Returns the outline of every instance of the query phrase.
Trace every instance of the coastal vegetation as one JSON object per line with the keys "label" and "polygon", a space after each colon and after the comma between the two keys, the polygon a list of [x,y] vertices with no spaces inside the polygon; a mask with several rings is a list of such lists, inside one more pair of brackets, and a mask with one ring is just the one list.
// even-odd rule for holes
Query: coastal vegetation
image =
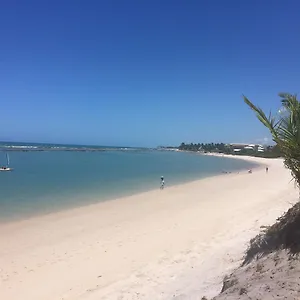
{"label": "coastal vegetation", "polygon": [[261,108],[254,105],[248,98],[244,96],[244,101],[255,113],[260,122],[269,129],[274,141],[279,149],[284,159],[285,166],[289,169],[299,188],[300,185],[300,104],[296,96],[288,93],[280,93],[279,96],[281,99],[281,107],[275,116],[270,113],[268,118]]}
{"label": "coastal vegetation", "polygon": [[258,157],[271,158],[281,157],[281,153],[279,148],[277,145],[273,146],[269,146],[263,147],[260,145],[236,144],[214,143],[187,143],[187,144],[183,142],[178,148],[179,150],[184,151],[189,151],[207,153],[219,153],[235,155],[246,155]]}
{"label": "coastal vegetation", "polygon": [[229,146],[223,143],[205,143],[207,144],[201,143],[195,143],[186,144],[183,142],[178,148],[179,150],[190,151],[200,151],[213,152],[226,153],[230,153],[230,149]]}
{"label": "coastal vegetation", "polygon": [[[300,272],[300,262],[298,258],[300,251],[300,235],[299,231],[300,221],[300,202],[298,202],[292,207],[271,226],[267,226],[264,231],[251,240],[242,266],[229,276],[224,277],[223,288],[220,295],[214,299],[218,300],[229,299],[242,299],[241,289],[247,284],[247,299],[251,299],[251,294],[257,294],[257,289],[261,287],[262,279],[267,287],[265,295],[259,294],[264,298],[271,297],[275,298],[296,299],[293,295],[297,294],[298,286],[296,283]],[[277,148],[283,156],[285,165],[290,171],[299,189],[300,186],[300,103],[296,96],[288,93],[280,93],[281,103],[281,107],[275,115],[270,114],[267,116],[262,109],[254,105],[247,97],[243,96],[245,102],[255,113],[260,122],[269,129]],[[282,287],[276,291],[276,285]],[[272,290],[276,292],[272,296]],[[276,278],[276,274],[281,275]]]}
{"label": "coastal vegetation", "polygon": [[[299,201],[279,218],[275,224],[265,227],[262,232],[252,239],[248,248],[241,267],[237,269],[230,275],[225,277],[223,283],[223,287],[220,295],[214,298],[214,300],[237,299],[250,299],[254,296],[260,295],[261,299],[298,299],[299,291],[297,280],[300,273],[300,263],[299,259],[300,247],[300,203]],[[255,113],[260,122],[268,128],[276,145],[274,148],[278,150],[284,159],[284,164],[290,171],[299,189],[300,186],[300,103],[296,96],[288,93],[280,93],[281,107],[275,115],[270,114],[267,116],[262,109],[254,105],[247,97],[243,96],[245,102]],[[264,291],[260,292],[264,281]]]}

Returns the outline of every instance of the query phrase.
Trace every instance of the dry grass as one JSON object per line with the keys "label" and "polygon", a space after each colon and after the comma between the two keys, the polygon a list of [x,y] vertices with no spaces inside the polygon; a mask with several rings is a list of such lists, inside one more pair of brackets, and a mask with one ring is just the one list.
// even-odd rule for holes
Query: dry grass
{"label": "dry grass", "polygon": [[300,203],[297,203],[284,214],[284,215],[277,219],[277,222],[271,226],[267,227],[262,233],[258,235],[250,241],[250,245],[248,249],[244,260],[243,265],[250,263],[253,259],[257,259],[274,251],[282,249],[288,249],[291,255],[297,255],[300,251]]}
{"label": "dry grass", "polygon": [[223,286],[221,292],[222,293],[228,289],[238,284],[238,281],[236,277],[231,274],[230,276],[226,275],[223,280]]}
{"label": "dry grass", "polygon": [[[300,296],[300,286],[295,278],[299,278],[300,266],[299,261],[295,259],[300,252],[300,202],[296,204],[278,219],[276,223],[263,229],[262,233],[258,235],[250,241],[250,245],[246,253],[242,266],[229,276],[225,276],[222,289],[221,294],[213,299],[240,299],[255,299],[251,296],[255,295],[256,299],[263,299],[265,296],[267,300],[280,295],[289,295],[290,299],[300,299],[295,296],[296,294]],[[262,283],[266,289],[264,293],[261,292]],[[282,281],[282,278],[290,278],[286,280]],[[276,288],[280,285],[280,289]]]}

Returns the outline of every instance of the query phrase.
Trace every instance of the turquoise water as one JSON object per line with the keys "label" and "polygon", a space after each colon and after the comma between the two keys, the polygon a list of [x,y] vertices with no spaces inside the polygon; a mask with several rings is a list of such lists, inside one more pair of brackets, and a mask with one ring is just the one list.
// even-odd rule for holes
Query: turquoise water
{"label": "turquoise water", "polygon": [[[162,151],[116,151],[94,152],[75,152],[47,151],[45,152],[10,152],[11,167],[15,168],[13,172],[0,172],[0,221],[4,221],[29,217],[35,214],[47,213],[71,207],[84,205],[144,191],[159,188],[160,178],[163,174],[165,178],[166,187],[180,183],[219,174],[224,170],[229,171],[235,171],[253,167],[251,163],[240,160],[208,156],[203,156],[190,153],[185,153]],[[0,162],[5,163],[5,153],[0,153]]]}

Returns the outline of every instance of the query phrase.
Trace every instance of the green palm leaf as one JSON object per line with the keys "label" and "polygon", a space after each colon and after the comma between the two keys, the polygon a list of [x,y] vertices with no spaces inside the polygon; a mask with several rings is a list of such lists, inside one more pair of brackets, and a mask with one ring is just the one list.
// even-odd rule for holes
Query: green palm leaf
{"label": "green palm leaf", "polygon": [[297,95],[292,95],[288,93],[280,93],[279,95],[283,109],[283,114],[278,116],[274,116],[270,113],[268,118],[263,110],[253,104],[247,97],[243,96],[244,101],[255,113],[260,122],[269,129],[274,141],[276,142],[284,157],[285,166],[290,169],[293,176],[297,182],[298,186],[300,186],[300,103],[297,99]]}

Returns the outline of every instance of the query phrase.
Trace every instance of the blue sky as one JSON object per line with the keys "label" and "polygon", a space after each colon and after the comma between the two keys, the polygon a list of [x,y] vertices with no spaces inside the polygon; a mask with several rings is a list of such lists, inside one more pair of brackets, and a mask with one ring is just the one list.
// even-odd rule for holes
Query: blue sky
{"label": "blue sky", "polygon": [[0,120],[0,140],[111,145],[129,145],[141,146],[176,145],[182,142],[255,142],[269,136],[242,101],[241,95],[244,94],[264,109],[278,109],[279,103],[278,92],[285,91],[293,93],[299,92],[300,48],[300,37],[299,1],[256,1],[224,0],[206,1],[197,0],[185,1],[172,0],[130,1],[80,1],[74,0],[2,1],[0,14],[0,98],[2,113]]}

